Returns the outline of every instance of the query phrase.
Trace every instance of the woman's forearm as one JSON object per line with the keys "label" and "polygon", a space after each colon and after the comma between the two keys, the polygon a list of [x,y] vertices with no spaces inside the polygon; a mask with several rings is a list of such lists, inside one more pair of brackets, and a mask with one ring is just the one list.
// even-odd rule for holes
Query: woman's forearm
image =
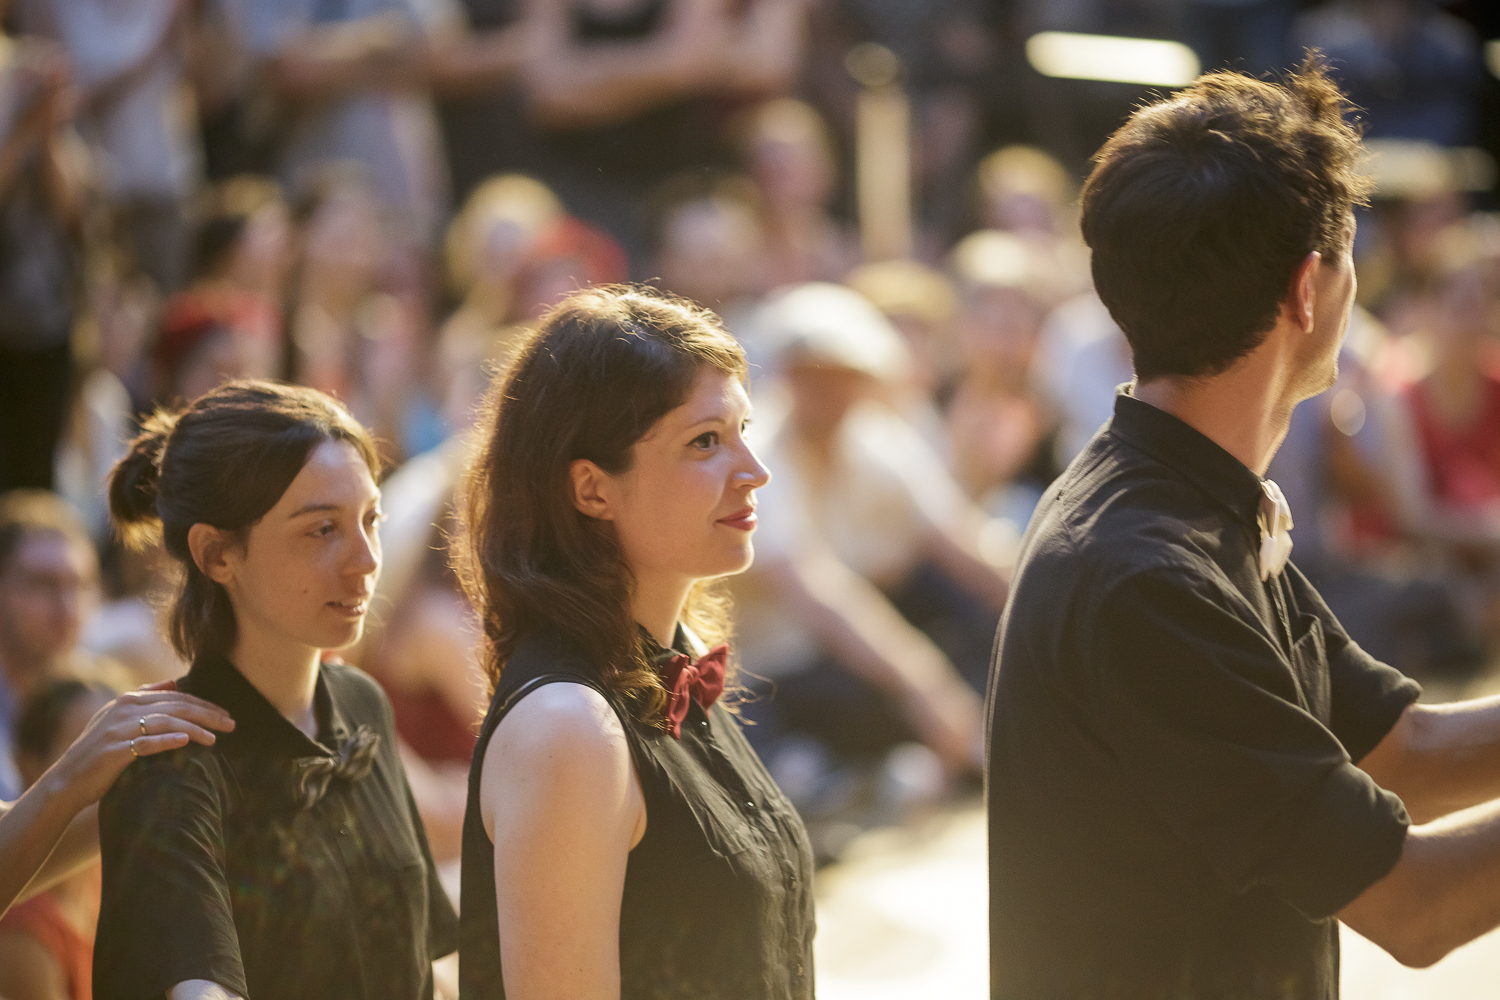
{"label": "woman's forearm", "polygon": [[49,771],[0,816],[0,915],[20,898],[47,862],[82,807],[55,769]]}

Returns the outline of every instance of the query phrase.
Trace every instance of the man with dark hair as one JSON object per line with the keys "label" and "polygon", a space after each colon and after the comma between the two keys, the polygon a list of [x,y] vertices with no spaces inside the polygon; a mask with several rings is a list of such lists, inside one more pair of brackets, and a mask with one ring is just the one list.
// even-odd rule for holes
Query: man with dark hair
{"label": "man with dark hair", "polygon": [[1102,149],[1083,196],[1083,223],[1098,292],[1131,344],[1137,380],[1118,395],[1113,419],[1044,496],[1024,540],[990,682],[988,783],[992,990],[997,999],[1328,1000],[1338,996],[1338,917],[1409,965],[1425,965],[1500,923],[1500,698],[1420,707],[1417,685],[1369,657],[1350,638],[1288,557],[1292,516],[1278,487],[1263,477],[1298,402],[1331,386],[1355,288],[1352,210],[1365,193],[1354,168],[1359,136],[1342,118],[1346,105],[1319,62],[1313,59],[1278,84],[1222,72],[1136,113]]}

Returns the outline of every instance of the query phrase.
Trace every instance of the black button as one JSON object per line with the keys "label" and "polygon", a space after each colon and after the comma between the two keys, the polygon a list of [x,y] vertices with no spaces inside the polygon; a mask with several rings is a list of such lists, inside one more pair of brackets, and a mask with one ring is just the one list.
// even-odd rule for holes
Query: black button
{"label": "black button", "polygon": [[706,718],[700,722],[701,727],[706,728],[709,726],[709,722]]}
{"label": "black button", "polygon": [[753,811],[757,807],[753,801],[746,801],[744,804],[744,809],[747,811]]}
{"label": "black button", "polygon": [[348,830],[346,826],[341,826],[339,830],[340,835],[344,836],[348,834]]}

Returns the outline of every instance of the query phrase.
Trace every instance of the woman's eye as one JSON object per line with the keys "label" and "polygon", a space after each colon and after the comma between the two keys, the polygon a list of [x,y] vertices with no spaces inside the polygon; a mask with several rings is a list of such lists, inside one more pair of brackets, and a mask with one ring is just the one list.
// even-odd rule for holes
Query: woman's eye
{"label": "woman's eye", "polygon": [[331,523],[326,523],[315,528],[310,534],[314,537],[321,538],[330,535],[335,529],[335,525]]}
{"label": "woman's eye", "polygon": [[691,442],[692,447],[702,450],[706,450],[712,447],[718,443],[719,437],[717,432],[710,431],[700,435]]}

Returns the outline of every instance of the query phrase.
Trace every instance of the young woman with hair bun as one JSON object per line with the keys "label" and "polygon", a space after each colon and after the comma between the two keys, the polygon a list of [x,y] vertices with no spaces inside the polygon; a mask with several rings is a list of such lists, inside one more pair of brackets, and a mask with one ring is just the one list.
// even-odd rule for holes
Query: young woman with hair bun
{"label": "young woman with hair bun", "polygon": [[754,491],[770,478],[742,437],[749,410],[744,353],[711,313],[647,288],[607,287],[577,292],[548,313],[490,392],[481,421],[482,444],[460,492],[460,575],[482,619],[493,698],[474,754],[464,835],[460,979],[465,998],[628,1000],[651,998],[762,1000],[813,997],[812,854],[800,819],[755,756],[721,694],[730,686],[726,607],[712,589],[713,580],[745,570],[753,557]]}
{"label": "young woman with hair bun", "polygon": [[208,392],[179,413],[157,411],[112,473],[109,500],[114,523],[130,545],[158,535],[184,572],[170,618],[170,639],[192,668],[179,687],[228,709],[238,726],[215,743],[137,761],[103,799],[100,810],[103,892],[94,963],[94,997],[119,998],[428,998],[433,996],[433,961],[456,946],[456,918],[439,884],[397,753],[390,708],[375,683],[324,653],[357,641],[380,566],[378,464],[368,433],[337,402],[315,390],[260,381],[238,381]]}

